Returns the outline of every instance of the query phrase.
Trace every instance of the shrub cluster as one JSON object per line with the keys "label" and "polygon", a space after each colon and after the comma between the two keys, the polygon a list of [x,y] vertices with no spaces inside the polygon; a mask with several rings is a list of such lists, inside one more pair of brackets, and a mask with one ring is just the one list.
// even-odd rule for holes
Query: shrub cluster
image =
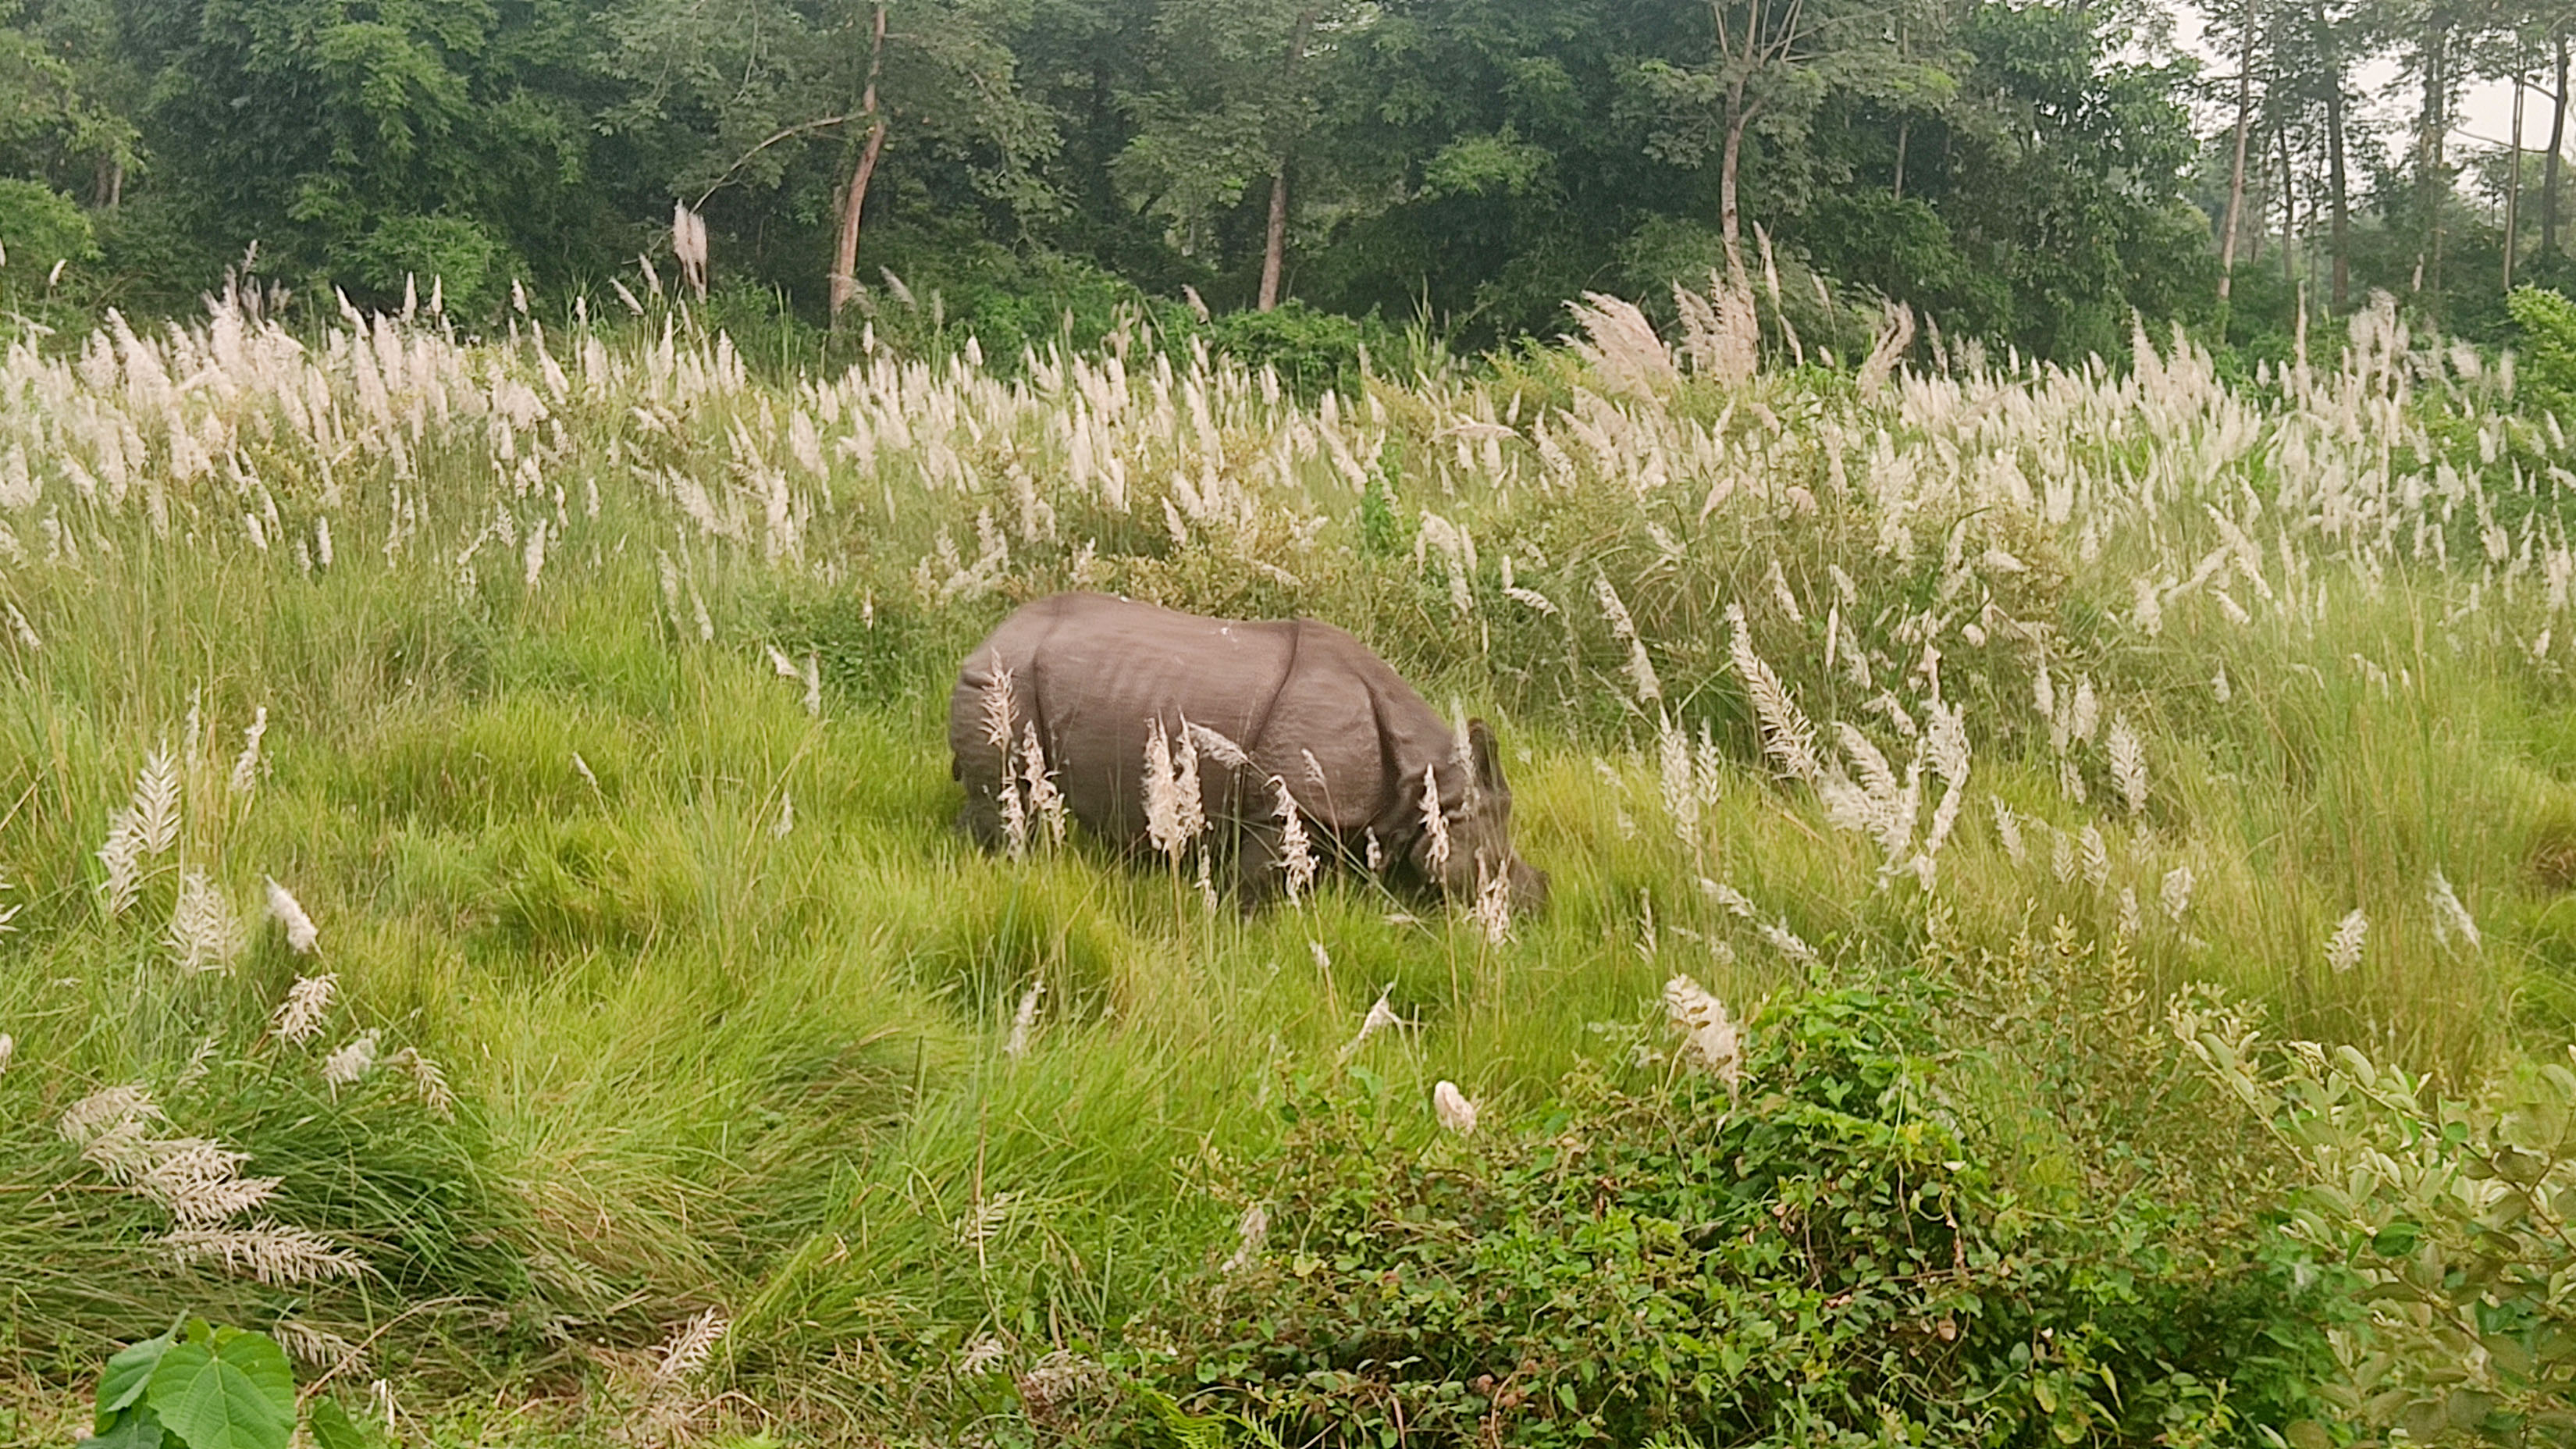
{"label": "shrub cluster", "polygon": [[1606,1032],[1629,1059],[1571,1076],[1557,1100],[1496,1132],[1414,1149],[1378,1081],[1365,1073],[1290,1091],[1284,1152],[1235,1186],[1267,1206],[1266,1245],[1206,1274],[1143,1333],[1133,1372],[1156,1400],[1229,1415],[1283,1443],[1558,1444],[2242,1443],[2254,1424],[2312,1434],[2305,1383],[2329,1358],[2310,1295],[2276,1237],[2207,1241],[2186,1213],[2135,1196],[2107,1205],[2026,1195],[1999,1172],[1945,1101],[1949,1074],[1918,988],[1805,990],[1776,1000],[1750,1027],[1741,1095],[1652,1051],[1636,1033]]}

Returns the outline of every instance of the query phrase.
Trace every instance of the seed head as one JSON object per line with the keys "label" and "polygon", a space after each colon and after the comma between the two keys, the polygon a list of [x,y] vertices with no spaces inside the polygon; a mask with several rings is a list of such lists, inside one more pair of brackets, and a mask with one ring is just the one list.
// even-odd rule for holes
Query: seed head
{"label": "seed head", "polygon": [[318,930],[294,896],[273,878],[267,878],[265,883],[267,907],[270,917],[284,927],[290,948],[299,954],[311,954],[318,942]]}
{"label": "seed head", "polygon": [[1442,1080],[1434,1086],[1435,1114],[1443,1127],[1462,1136],[1472,1135],[1477,1127],[1478,1106],[1462,1094],[1453,1082]]}

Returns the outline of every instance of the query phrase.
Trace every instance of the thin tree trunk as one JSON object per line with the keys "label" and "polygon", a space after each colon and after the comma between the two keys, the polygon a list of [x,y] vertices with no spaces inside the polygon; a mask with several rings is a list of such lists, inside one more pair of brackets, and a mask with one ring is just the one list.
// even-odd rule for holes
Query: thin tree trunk
{"label": "thin tree trunk", "polygon": [[2221,275],[2218,285],[2218,297],[2224,303],[2230,296],[2244,201],[2250,119],[2252,68],[2256,35],[2255,0],[2248,0],[2244,17],[2237,97],[2237,111],[2229,201],[2224,221],[2221,249]]}
{"label": "thin tree trunk", "polygon": [[2517,73],[2513,79],[2513,99],[2510,127],[2509,154],[2505,204],[2502,273],[2503,290],[2512,291],[2519,240],[2520,220],[2518,202],[2521,165],[2524,110],[2524,79],[2519,71],[2520,57],[2517,57]]}
{"label": "thin tree trunk", "polygon": [[2281,231],[2284,280],[2294,285],[2297,279],[2296,266],[2296,236],[2295,171],[2285,116],[2277,127],[2277,138],[2283,172],[2281,180],[2284,208]]}
{"label": "thin tree trunk", "polygon": [[886,135],[886,123],[878,101],[878,83],[881,73],[887,22],[887,6],[880,0],[873,13],[870,61],[859,114],[870,121],[869,131],[859,159],[842,200],[840,224],[833,267],[829,277],[829,314],[835,320],[856,291],[855,258],[860,236],[864,204]]}
{"label": "thin tree trunk", "polygon": [[2436,300],[2436,315],[2441,288],[2442,239],[2442,169],[2447,127],[2447,29],[2438,10],[2429,19],[2424,65],[2422,114],[2418,147],[2418,196],[2422,233],[2413,291],[2430,292]]}
{"label": "thin tree trunk", "polygon": [[2554,256],[2558,245],[2559,185],[2569,98],[2569,41],[2564,33],[2557,37],[2555,47],[2555,90],[2548,153],[2544,172],[2541,253],[2544,257]]}
{"label": "thin tree trunk", "polygon": [[[1294,154],[1294,139],[1284,141],[1275,163],[1259,293],[1256,304],[1259,311],[1268,312],[1277,306],[1284,267],[1284,251],[1289,199],[1289,171]],[[1296,17],[1285,63],[1292,96],[1296,78],[1302,68],[1308,36],[1319,15],[1317,10],[1309,7]]]}
{"label": "thin tree trunk", "polygon": [[1738,185],[1743,137],[1760,106],[1746,106],[1743,102],[1743,87],[1740,79],[1729,91],[1726,128],[1721,155],[1720,184],[1721,238],[1728,265],[1730,284],[1746,286],[1748,276],[1740,246],[1740,217]]}
{"label": "thin tree trunk", "polygon": [[2349,208],[2346,159],[2344,78],[2341,49],[2335,45],[2323,11],[2323,0],[2312,0],[2311,17],[2327,60],[2326,107],[2332,254],[2331,306],[2338,315],[2347,309],[2349,286]]}
{"label": "thin tree trunk", "polygon": [[1274,310],[1277,304],[1284,261],[1284,243],[1287,219],[1289,182],[1284,158],[1273,176],[1266,232],[1264,259],[1256,308],[1263,313]]}
{"label": "thin tree trunk", "polygon": [[[1895,200],[1903,200],[1908,142],[1910,133],[1910,114],[1901,115],[1896,143],[1892,192]],[[1900,24],[1899,43],[1899,61],[1910,58],[1909,49],[1910,34],[1907,28]]]}

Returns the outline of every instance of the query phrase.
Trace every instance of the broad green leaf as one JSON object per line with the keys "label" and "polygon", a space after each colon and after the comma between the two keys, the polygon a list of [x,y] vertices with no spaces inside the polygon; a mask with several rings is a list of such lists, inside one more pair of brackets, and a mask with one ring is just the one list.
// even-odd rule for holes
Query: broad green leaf
{"label": "broad green leaf", "polygon": [[122,1412],[108,1415],[95,1436],[78,1442],[76,1449],[162,1449],[167,1436],[164,1426],[149,1407],[137,1405]]}
{"label": "broad green leaf", "polygon": [[321,1449],[368,1449],[370,1441],[365,1431],[358,1426],[335,1399],[317,1396],[308,1415],[308,1423],[314,1439]]}
{"label": "broad green leaf", "polygon": [[116,1413],[141,1402],[155,1368],[174,1343],[176,1330],[128,1346],[109,1359],[99,1384],[94,1432],[105,1436]]}
{"label": "broad green leaf", "polygon": [[287,1449],[294,1425],[295,1398],[292,1370],[281,1348],[265,1335],[221,1328],[169,1349],[152,1375],[148,1402],[167,1428],[193,1449]]}

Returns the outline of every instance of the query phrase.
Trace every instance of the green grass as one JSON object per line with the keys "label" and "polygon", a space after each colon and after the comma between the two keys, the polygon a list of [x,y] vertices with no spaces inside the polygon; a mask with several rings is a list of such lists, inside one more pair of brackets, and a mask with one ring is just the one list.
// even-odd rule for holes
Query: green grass
{"label": "green grass", "polygon": [[[1380,389],[1387,423],[1326,423],[1224,371],[1132,394],[1135,501],[1122,513],[1065,479],[1064,399],[917,374],[871,426],[878,457],[802,474],[780,420],[818,392],[658,378],[643,340],[610,339],[551,423],[518,430],[546,481],[512,484],[472,403],[485,371],[536,378],[527,345],[437,354],[454,421],[371,425],[341,362],[327,367],[347,457],[278,422],[275,387],[221,408],[285,521],[264,550],[244,541],[255,491],[200,477],[162,539],[141,507],[79,501],[57,460],[91,457],[21,358],[3,427],[37,443],[44,501],[8,519],[28,558],[0,579],[43,647],[0,642],[0,905],[23,905],[0,953],[0,1356],[0,1398],[59,1406],[107,1351],[191,1305],[259,1327],[285,1318],[375,1345],[345,1386],[384,1376],[405,1413],[454,1443],[601,1435],[642,1407],[652,1346],[704,1307],[726,1314],[714,1422],[775,1413],[801,1437],[924,1437],[1012,1409],[1007,1380],[959,1377],[960,1349],[991,1334],[1023,1368],[1051,1347],[1091,1351],[1233,1248],[1239,1204],[1212,1188],[1277,1148],[1281,1073],[1334,1062],[1381,991],[1409,1025],[1355,1058],[1404,1101],[1449,1078],[1498,1116],[1545,1103],[1557,1081],[1686,972],[1731,1002],[2012,941],[2062,916],[2107,939],[2132,892],[2143,997],[2210,980],[2268,1007],[2278,1032],[2366,1044],[2463,1082],[2576,1031],[2576,691],[2528,642],[2550,617],[2531,578],[2398,557],[2366,584],[2322,534],[2299,535],[2311,606],[2236,623],[2205,593],[2175,597],[2153,637],[2127,619],[2136,574],[2184,575],[2213,544],[2198,494],[2150,507],[2104,499],[2063,524],[1925,493],[1921,543],[1888,547],[1886,501],[1833,489],[1828,431],[1890,427],[1923,468],[1948,428],[1830,389],[1762,383],[1763,424],[1702,395],[1637,408],[1630,457],[1692,467],[1688,423],[1762,460],[1737,507],[1704,509],[1704,478],[1641,492],[1604,466],[1552,487],[1525,417],[1500,479],[1442,430],[1502,402],[1455,381]],[[1491,944],[1453,911],[1344,876],[1300,907],[1207,915],[1168,879],[1085,844],[1024,863],[982,857],[954,834],[944,720],[950,672],[1012,600],[1081,581],[1239,615],[1307,611],[1355,628],[1423,685],[1502,719],[1523,853],[1554,873],[1554,908]],[[1975,739],[1973,782],[1930,893],[1763,764],[1723,620],[1733,602],[1808,711],[1904,746],[1873,695],[1924,715],[1921,617],[1940,612],[1945,687]],[[356,1282],[281,1289],[156,1261],[168,1214],[85,1165],[53,1125],[84,1094],[149,1083],[178,1132],[219,1138],[283,1181],[271,1212],[347,1243],[372,1265]],[[1963,640],[1966,598],[2047,627],[2057,688],[2084,673],[2147,743],[2148,808],[2120,807],[2095,735],[2078,804],[2030,702],[2033,650]],[[264,923],[232,973],[182,979],[159,941],[183,863],[205,869],[246,915],[274,876],[320,923],[318,967]],[[94,853],[149,750],[166,741],[186,766],[184,831],[124,918],[103,916]],[[754,506],[738,537],[690,524],[646,469],[747,489],[775,470],[811,516],[775,559]],[[1690,841],[1678,839],[1656,783],[1655,710],[1708,726],[1722,759]],[[442,1065],[459,1106],[441,1119],[388,1067],[335,1096],[318,1063],[365,1027]],[[1316,436],[1379,426],[1407,441],[1398,512],[1372,518]],[[1992,803],[2106,843],[2107,882],[2057,879],[2037,827],[2016,866],[1991,821]],[[309,1047],[265,1034],[287,986],[317,968],[337,973],[342,1005]],[[2070,464],[2100,479],[2196,456],[2192,427],[2102,443]],[[1426,509],[1474,530],[1473,617],[1454,615],[1440,551],[1414,552]],[[1593,580],[1624,596],[1666,692],[1637,703]],[[1163,506],[1181,464],[1243,492],[1172,535]],[[2485,931],[2482,947],[2439,941],[2426,883],[2441,870]],[[1826,663],[1828,613],[1883,659],[1866,690]],[[2032,377],[1993,389],[2121,413],[2114,387]],[[244,724],[265,707],[267,773],[246,797],[225,786]],[[533,588],[519,543],[484,538],[494,514],[561,531]],[[1157,433],[1156,406],[1187,419],[1191,386],[1219,395],[1214,442]],[[991,587],[942,588],[979,553],[979,516],[1012,547]],[[2357,906],[2371,921],[2360,968],[2330,971],[2323,940]],[[968,471],[888,438],[894,410],[918,435],[952,437]],[[1023,991],[1048,988],[1028,1053],[1003,1052]],[[769,662],[769,645],[818,668],[821,714]],[[305,573],[289,546],[334,519],[336,562]],[[0,1417],[0,1443],[51,1436],[50,1407]],[[45,515],[81,543],[79,561],[41,558]],[[2180,922],[2158,906],[2175,866],[2197,880]],[[1556,615],[1504,595],[1503,553]],[[1703,877],[1759,903],[1749,922],[1711,900]],[[1771,602],[1774,559],[1804,603],[1796,620]],[[1763,935],[1778,922],[1820,953],[1802,964]],[[1977,570],[1988,547],[2029,567]]]}

